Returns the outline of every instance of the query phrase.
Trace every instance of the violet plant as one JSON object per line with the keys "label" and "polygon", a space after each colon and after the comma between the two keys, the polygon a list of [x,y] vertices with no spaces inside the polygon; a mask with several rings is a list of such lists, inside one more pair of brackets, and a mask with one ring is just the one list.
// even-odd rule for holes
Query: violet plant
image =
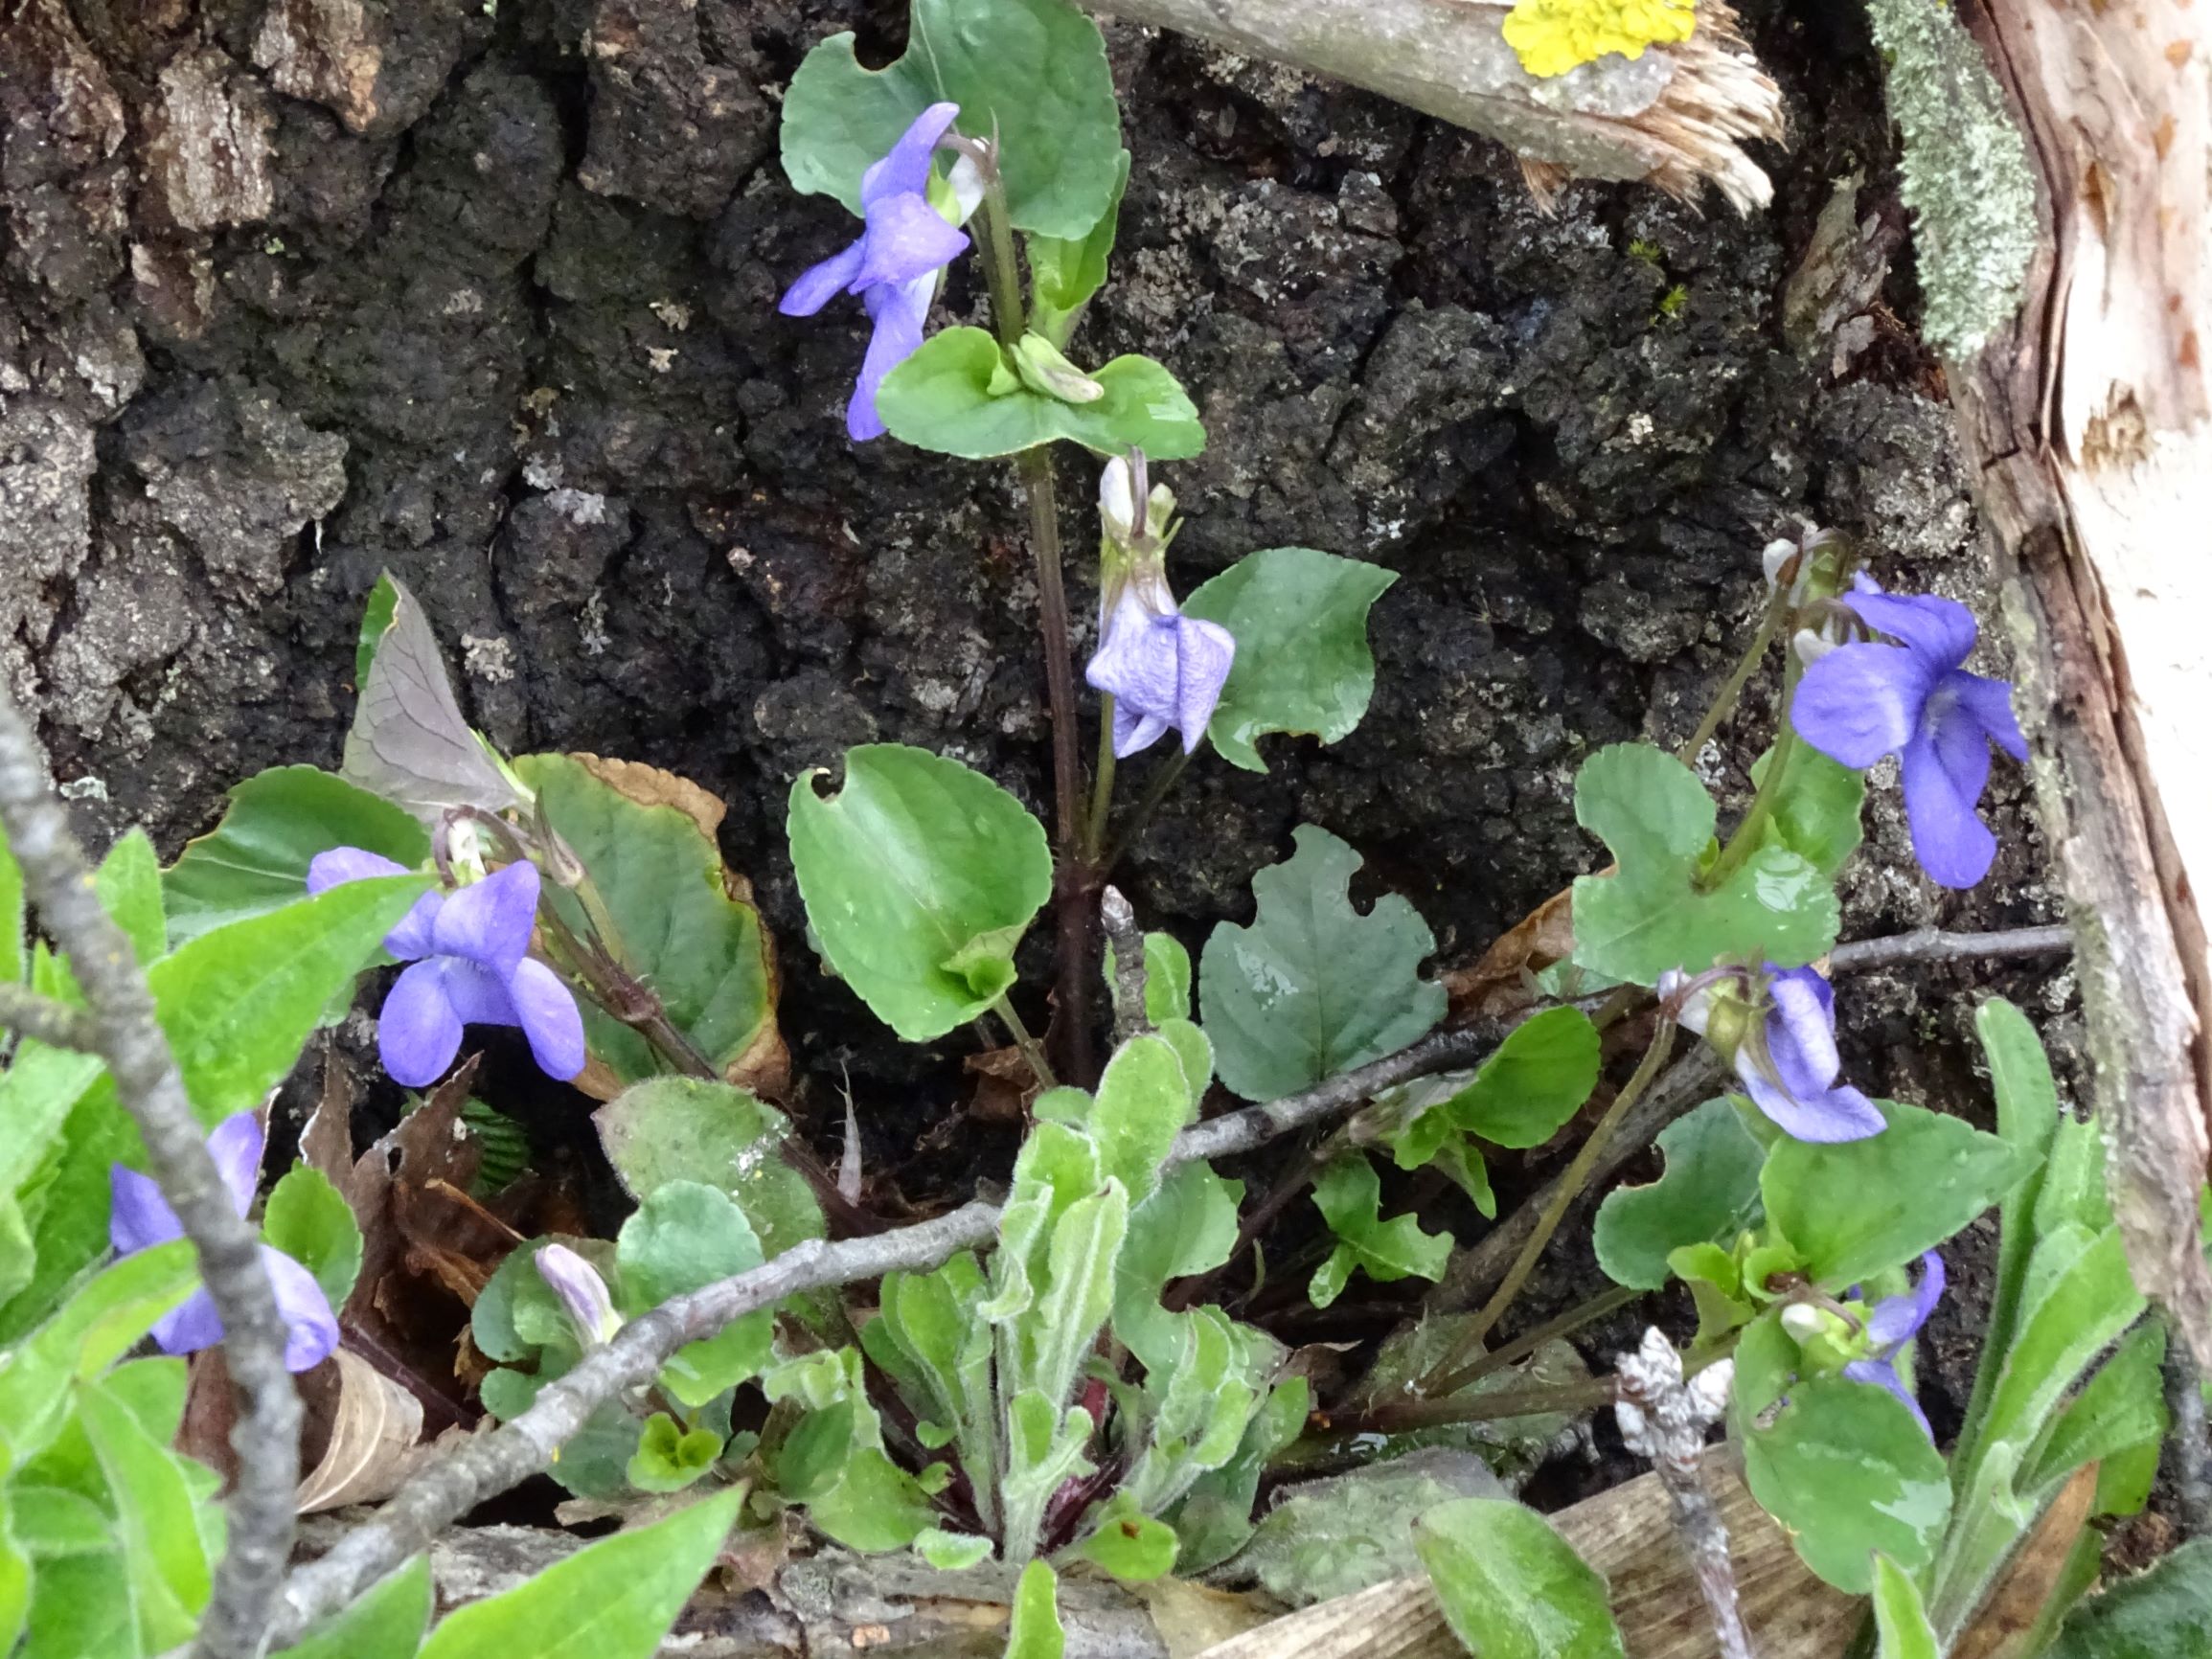
{"label": "violet plant", "polygon": [[[1319,549],[1263,549],[1175,597],[1175,496],[1153,471],[1203,448],[1196,405],[1165,366],[1136,354],[1083,368],[1080,324],[1107,280],[1129,166],[1098,27],[1064,0],[913,0],[907,56],[872,73],[843,34],[810,52],[784,100],[785,170],[859,218],[858,236],[789,283],[780,308],[798,327],[868,326],[843,412],[850,436],[1013,466],[1030,515],[1054,780],[1050,829],[1007,787],[949,756],[877,742],[792,782],[784,828],[813,950],[885,1027],[919,1045],[995,1018],[1028,1074],[1027,1125],[992,1224],[865,1293],[816,1287],[712,1327],[595,1399],[552,1469],[576,1497],[633,1517],[679,1493],[714,1493],[633,1537],[673,1540],[650,1619],[663,1628],[731,1528],[806,1529],[855,1550],[1022,1568],[1014,1646],[1047,1641],[1059,1571],[1081,1561],[1124,1580],[1241,1573],[1291,1596],[1349,1587],[1314,1504],[1258,1505],[1263,1485],[1317,1461],[1360,1466],[1386,1491],[1421,1445],[1481,1446],[1501,1381],[1558,1396],[1553,1431],[1593,1381],[1560,1335],[1642,1293],[1685,1297],[1699,1327],[1685,1352],[1648,1337],[1644,1359],[1727,1420],[1751,1489],[1822,1579],[1884,1597],[1883,1628],[1949,1651],[2070,1479],[2098,1462],[2097,1513],[2140,1507],[2163,1432],[2158,1349],[2106,1202],[2096,1125],[2066,1119],[2027,1020],[2001,1001],[1979,1010],[1998,1130],[1854,1087],[1834,1034],[1838,874],[1859,852],[1866,768],[1897,756],[1917,860],[1937,884],[1973,885],[1996,851],[1976,811],[1995,748],[2025,753],[2004,684],[1970,673],[1973,618],[1950,600],[1882,592],[1841,538],[1811,533],[1766,550],[1767,605],[1740,665],[1680,752],[1619,742],[1584,761],[1574,807],[1612,867],[1572,880],[1570,947],[1529,972],[1496,1030],[1452,1028],[1431,931],[1402,895],[1356,906],[1357,851],[1311,824],[1198,953],[1136,922],[1106,884],[1156,805],[1205,751],[1255,772],[1267,736],[1350,737],[1373,692],[1366,619],[1393,574]],[[143,837],[118,845],[103,891],[149,965],[164,1020],[241,1214],[262,1160],[256,1109],[358,973],[399,966],[376,1006],[382,1071],[410,1092],[447,1079],[473,1029],[516,1029],[538,1070],[597,1099],[600,1143],[633,1209],[612,1238],[542,1237],[515,1245],[477,1291],[467,1328],[484,1412],[512,1422],[667,1307],[878,1218],[793,1128],[769,930],[720,849],[703,790],[579,755],[503,756],[467,724],[421,606],[388,576],[372,593],[355,667],[361,695],[340,772],[283,767],[239,784],[223,823],[158,875]],[[26,1039],[0,1082],[33,1128],[0,1152],[0,1240],[37,1239],[0,1266],[2,1518],[84,1472],[70,1434],[90,1436],[118,1572],[138,1572],[149,1492],[204,1496],[212,1476],[127,1424],[183,1409],[175,1359],[116,1361],[144,1334],[173,1357],[221,1335],[97,1063]],[[1527,1511],[1434,1503],[1408,1529],[1360,1537],[1385,1568],[1431,1571],[1456,1627],[1532,1654],[1622,1652],[1604,1583]],[[1483,1307],[1409,1325],[1325,1398],[1264,1317],[1268,1280],[1324,1310],[1362,1282],[1443,1281],[1464,1256],[1451,1226],[1498,1216],[1489,1156],[1568,1133],[1614,1067],[1625,1072]],[[1499,1340],[1503,1322],[1608,1141],[1665,1077],[1686,1032],[1735,1082],[1659,1132],[1663,1176],[1607,1194],[1592,1226],[1597,1261],[1617,1285],[1530,1347]],[[302,1370],[341,1344],[364,1244],[347,1195],[304,1165],[275,1183],[262,1230]],[[1947,1456],[1916,1391],[1913,1349],[1945,1293],[1944,1245],[1995,1207],[2004,1237],[1978,1382]],[[1788,644],[1771,742],[1730,821],[1693,767],[1779,639]],[[205,1595],[205,1540],[177,1591],[124,1602],[127,1639],[32,1592],[29,1615],[99,1651],[157,1652],[189,1639]],[[1095,631],[1068,604],[1058,478],[1077,468],[1099,511]],[[1213,1160],[1336,1115],[1250,1193]],[[1049,905],[1056,945],[1051,1025],[1015,952]],[[72,995],[63,964],[13,954],[0,982]],[[928,325],[954,284],[981,289],[992,327]],[[1388,1214],[1382,1161],[1448,1196]],[[605,1586],[647,1569],[614,1538],[584,1552]],[[1173,735],[1133,801],[1117,799],[1117,768]],[[68,1547],[34,1531],[23,1556],[57,1584]],[[1271,1228],[1303,1216],[1312,1247],[1268,1262]],[[1518,1577],[1543,1591],[1532,1612],[1484,1588]],[[483,1631],[526,1628],[529,1588]],[[1205,1107],[1253,1106],[1222,1130]]]}

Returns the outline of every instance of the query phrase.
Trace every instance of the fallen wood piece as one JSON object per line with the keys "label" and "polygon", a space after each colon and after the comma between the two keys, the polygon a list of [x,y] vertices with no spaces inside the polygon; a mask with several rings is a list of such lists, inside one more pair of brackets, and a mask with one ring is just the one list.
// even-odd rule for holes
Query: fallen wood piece
{"label": "fallen wood piece", "polygon": [[1351,83],[1502,142],[1530,165],[1532,185],[1557,184],[1562,176],[1644,182],[1691,200],[1711,184],[1742,212],[1769,202],[1772,183],[1743,148],[1745,140],[1781,141],[1785,124],[1779,89],[1745,46],[1725,0],[1704,0],[1689,40],[1649,47],[1635,59],[1613,54],[1548,80],[1529,75],[1502,33],[1512,0],[1103,0],[1100,9]]}
{"label": "fallen wood piece", "polygon": [[[1670,1515],[1670,1497],[1656,1473],[1647,1474],[1549,1517],[1556,1528],[1607,1580],[1629,1659],[1717,1659],[1721,1652],[1687,1551]],[[1704,1478],[1728,1531],[1741,1608],[1762,1659],[1840,1659],[1858,1629],[1861,1602],[1826,1585],[1804,1566],[1780,1527],[1755,1503],[1741,1478],[1741,1458],[1733,1447],[1722,1447],[1703,1459]],[[1425,1578],[1406,1578],[1294,1613],[1203,1651],[1206,1659],[1465,1659]]]}
{"label": "fallen wood piece", "polygon": [[[765,1592],[709,1581],[660,1649],[665,1659],[765,1659],[877,1648],[946,1659],[1001,1659],[1015,1575],[995,1562],[960,1572],[939,1571],[905,1554],[866,1557],[832,1548],[781,1565]],[[1281,1617],[1265,1593],[1230,1594],[1197,1583],[1128,1587],[1077,1572],[1062,1575],[1059,1595],[1068,1659],[1465,1659],[1424,1578],[1398,1579]],[[1669,1517],[1670,1500],[1656,1474],[1647,1474],[1549,1518],[1607,1579],[1630,1659],[1713,1659],[1718,1651],[1691,1562]],[[1707,1482],[1729,1530],[1744,1611],[1763,1659],[1839,1659],[1859,1623],[1859,1602],[1817,1580],[1744,1487],[1736,1451],[1723,1445],[1704,1459]],[[441,1611],[500,1593],[581,1549],[586,1540],[554,1530],[499,1526],[449,1529],[434,1543],[432,1558]],[[311,1552],[343,1534],[333,1520],[305,1521],[302,1540]],[[1242,1626],[1243,1633],[1202,1647],[1205,1635]]]}

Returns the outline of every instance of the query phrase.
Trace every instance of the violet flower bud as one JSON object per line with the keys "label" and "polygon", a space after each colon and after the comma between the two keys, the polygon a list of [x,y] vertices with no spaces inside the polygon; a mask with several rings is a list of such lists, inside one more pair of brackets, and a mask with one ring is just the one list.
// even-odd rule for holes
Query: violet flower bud
{"label": "violet flower bud", "polygon": [[534,1260],[537,1272],[561,1301],[568,1315],[587,1349],[610,1343],[625,1323],[613,1307],[607,1285],[595,1268],[574,1250],[557,1242],[540,1247]]}

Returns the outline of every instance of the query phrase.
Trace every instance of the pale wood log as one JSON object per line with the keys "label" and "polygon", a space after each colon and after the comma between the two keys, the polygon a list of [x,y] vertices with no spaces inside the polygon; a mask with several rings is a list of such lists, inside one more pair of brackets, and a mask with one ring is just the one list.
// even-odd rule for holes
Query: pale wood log
{"label": "pale wood log", "polygon": [[1098,0],[1098,9],[1344,80],[1503,142],[1521,158],[1539,191],[1565,176],[1647,181],[1672,193],[1693,198],[1709,183],[1742,211],[1770,201],[1771,182],[1743,148],[1746,140],[1780,140],[1785,126],[1780,93],[1741,40],[1726,0],[1704,0],[1689,40],[1648,48],[1635,59],[1612,54],[1561,77],[1539,80],[1523,69],[1501,31],[1513,0]]}
{"label": "pale wood log", "polygon": [[[1718,1659],[1721,1651],[1685,1547],[1675,1530],[1669,1495],[1655,1474],[1646,1474],[1550,1517],[1554,1526],[1606,1579],[1630,1659]],[[1805,1567],[1780,1527],[1759,1508],[1741,1479],[1741,1459],[1725,1446],[1704,1459],[1703,1475],[1726,1525],[1743,1612],[1762,1659],[1840,1659],[1859,1625],[1862,1602],[1825,1584]],[[1426,1578],[1407,1578],[1295,1613],[1204,1650],[1204,1659],[1464,1659],[1465,1649],[1448,1628]]]}
{"label": "pale wood log", "polygon": [[2046,233],[2019,319],[1951,377],[1964,445],[2006,581],[2041,814],[2056,852],[2073,922],[2115,1208],[2138,1282],[2178,1323],[2201,1364],[2212,1364],[2212,1280],[2198,1243],[2197,1194],[2207,1160],[2205,1106],[2212,1096],[2212,972],[2201,897],[2212,888],[2212,397],[2203,357],[2212,324],[2207,174],[2212,12],[2186,0],[1982,0],[1970,18],[2024,126],[2040,182]]}

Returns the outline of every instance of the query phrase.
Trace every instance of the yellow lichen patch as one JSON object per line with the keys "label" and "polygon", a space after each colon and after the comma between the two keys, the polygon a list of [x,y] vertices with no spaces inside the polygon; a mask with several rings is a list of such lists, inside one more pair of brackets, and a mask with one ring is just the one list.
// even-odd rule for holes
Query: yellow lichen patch
{"label": "yellow lichen patch", "polygon": [[1528,72],[1540,78],[1556,77],[1611,52],[1638,58],[1648,45],[1686,40],[1695,30],[1694,0],[1519,0],[1503,24],[1504,35]]}

